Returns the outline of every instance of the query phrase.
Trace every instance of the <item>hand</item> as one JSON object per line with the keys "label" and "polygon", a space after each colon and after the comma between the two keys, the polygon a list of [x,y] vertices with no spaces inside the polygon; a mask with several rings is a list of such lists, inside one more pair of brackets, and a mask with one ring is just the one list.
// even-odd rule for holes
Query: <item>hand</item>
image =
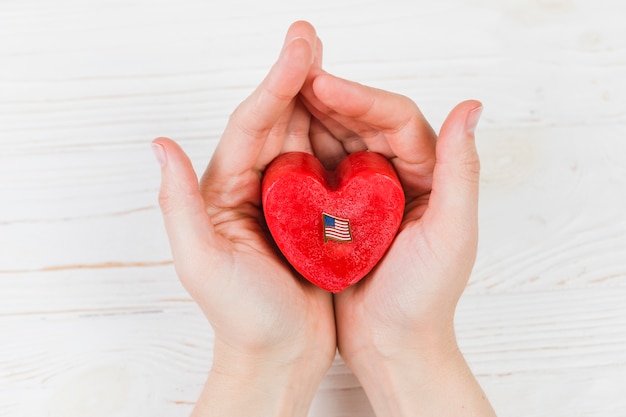
{"label": "hand", "polygon": [[330,169],[348,153],[366,149],[384,154],[395,167],[407,196],[405,214],[397,236],[385,257],[365,279],[335,296],[335,310],[339,352],[361,382],[378,415],[464,415],[469,412],[491,415],[492,411],[457,347],[453,322],[456,306],[469,278],[476,255],[479,161],[474,142],[474,132],[482,107],[478,101],[460,103],[449,115],[437,137],[415,104],[406,97],[370,88],[321,73],[303,91],[307,105],[318,121],[312,127],[312,145],[315,153]]}
{"label": "hand", "polygon": [[366,340],[391,353],[407,346],[414,347],[423,340],[424,332],[449,335],[456,305],[469,277],[475,257],[477,240],[477,203],[479,163],[473,140],[473,131],[483,106],[474,100],[462,103],[453,110],[443,126],[439,139],[414,103],[406,97],[367,87],[321,73],[304,92],[307,105],[316,116],[311,139],[315,153],[327,167],[332,167],[349,153],[367,149],[385,155],[395,167],[406,195],[405,214],[398,234],[387,254],[367,278],[339,294],[335,298],[340,351],[345,354],[360,350],[359,344],[371,333],[377,333],[379,340]]}
{"label": "hand", "polygon": [[333,360],[336,348],[332,296],[301,279],[278,257],[264,230],[260,202],[261,177],[266,165],[280,153],[288,150],[311,151],[309,136],[310,114],[298,99],[298,93],[321,63],[321,45],[312,26],[302,21],[290,26],[280,57],[258,88],[233,113],[199,186],[189,159],[173,141],[161,138],[154,141],[155,152],[162,166],[162,184],[159,198],[177,272],[184,286],[202,309],[215,331],[215,347],[212,370],[205,391],[196,408],[197,415],[209,412],[213,415],[305,415],[318,384]]}

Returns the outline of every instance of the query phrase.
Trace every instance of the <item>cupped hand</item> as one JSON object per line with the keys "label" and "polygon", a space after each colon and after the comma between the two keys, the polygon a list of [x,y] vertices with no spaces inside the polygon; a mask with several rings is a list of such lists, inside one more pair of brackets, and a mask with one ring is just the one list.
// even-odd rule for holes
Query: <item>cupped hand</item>
{"label": "cupped hand", "polygon": [[304,361],[316,364],[320,378],[331,363],[336,349],[332,296],[300,279],[276,253],[264,228],[261,207],[261,175],[267,164],[280,153],[293,150],[311,152],[309,136],[310,114],[297,97],[305,82],[310,82],[313,69],[320,66],[321,45],[312,26],[305,22],[296,22],[289,29],[280,57],[260,85],[233,113],[199,185],[190,161],[178,145],[169,139],[159,138],[154,141],[155,152],[162,165],[162,184],[159,198],[170,243],[176,270],[182,283],[206,315],[215,332],[215,366],[221,355],[251,357],[260,361],[275,360],[281,363]]}
{"label": "cupped hand", "polygon": [[463,102],[452,110],[437,136],[415,104],[407,97],[367,87],[318,71],[315,80],[303,90],[306,105],[315,116],[311,129],[311,142],[315,153],[328,168],[332,168],[347,154],[362,150],[374,151],[385,155],[395,167],[405,191],[406,201],[405,214],[398,234],[385,256],[370,274],[360,282],[335,296],[335,311],[339,352],[349,366],[358,358],[375,352],[386,357],[408,350],[456,349],[453,322],[456,305],[465,287],[475,260],[477,241],[477,206],[479,162],[474,143],[474,131],[482,106],[476,101]]}

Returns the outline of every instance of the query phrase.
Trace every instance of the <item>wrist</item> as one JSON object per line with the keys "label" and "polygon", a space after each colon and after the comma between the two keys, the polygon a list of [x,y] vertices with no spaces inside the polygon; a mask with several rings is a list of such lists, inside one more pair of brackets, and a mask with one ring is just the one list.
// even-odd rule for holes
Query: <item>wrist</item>
{"label": "wrist", "polygon": [[[374,356],[378,362],[394,361],[407,356],[422,358],[435,358],[443,356],[451,356],[458,353],[458,347],[454,327],[453,319],[430,320],[426,323],[410,323],[388,327],[380,326],[361,326],[356,332],[353,328],[351,333],[344,336],[340,332],[339,343],[340,353],[346,364],[358,367],[371,361]],[[358,333],[358,337],[349,337]]]}
{"label": "wrist", "polygon": [[423,368],[423,371],[428,371],[428,367],[437,364],[455,363],[462,355],[458,347],[454,330],[447,330],[435,333],[426,333],[418,337],[405,336],[402,340],[388,338],[384,341],[384,337],[372,338],[358,347],[352,346],[353,349],[348,352],[340,351],[341,355],[345,363],[359,378],[362,373],[365,384],[369,381],[366,373],[376,374],[380,372],[401,376],[405,373],[398,371],[405,369],[416,367]]}
{"label": "wrist", "polygon": [[354,373],[364,389],[376,414],[392,417],[398,417],[418,415],[436,415],[440,417],[474,415],[491,416],[495,415],[487,399],[467,364],[454,337],[439,339],[434,343],[423,343],[416,347],[382,351],[378,349],[370,350],[365,349],[350,358],[346,363]]}
{"label": "wrist", "polygon": [[320,357],[302,355],[295,360],[291,358],[287,359],[273,352],[241,352],[226,347],[216,341],[213,363],[206,385],[193,413],[193,417],[214,416],[228,416],[232,417],[256,415],[281,416],[306,416],[316,391],[332,360]]}

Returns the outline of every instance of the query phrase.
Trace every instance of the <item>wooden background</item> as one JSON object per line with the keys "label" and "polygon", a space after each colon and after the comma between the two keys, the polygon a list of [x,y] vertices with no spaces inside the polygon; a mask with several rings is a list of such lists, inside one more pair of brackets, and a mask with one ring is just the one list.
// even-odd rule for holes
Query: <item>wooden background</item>
{"label": "wooden background", "polygon": [[[325,67],[337,75],[411,96],[437,128],[457,101],[480,98],[486,106],[478,132],[483,171],[481,183],[481,240],[477,264],[456,316],[461,348],[500,416],[626,416],[626,24],[626,4],[621,0],[364,0],[278,1],[218,0],[0,0],[0,417],[66,417],[187,416],[199,394],[211,363],[212,329],[176,279],[156,200],[160,172],[148,146],[152,138],[163,135],[177,139],[190,154],[198,171],[202,171],[232,110],[255,87],[278,54],[287,26],[297,18],[312,21],[325,44]],[[338,357],[319,389],[310,416],[373,416],[361,387]]]}

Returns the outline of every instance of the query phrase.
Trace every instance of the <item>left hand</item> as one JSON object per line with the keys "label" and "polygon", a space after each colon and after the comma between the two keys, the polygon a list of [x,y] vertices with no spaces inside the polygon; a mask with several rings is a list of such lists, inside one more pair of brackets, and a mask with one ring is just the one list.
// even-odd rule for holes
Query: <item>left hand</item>
{"label": "left hand", "polygon": [[[162,180],[160,202],[177,272],[182,283],[204,312],[215,332],[215,347],[210,382],[198,406],[218,415],[217,409],[229,415],[244,415],[253,411],[270,416],[276,407],[284,407],[292,415],[306,413],[307,405],[334,357],[336,349],[332,296],[303,280],[278,256],[265,230],[261,206],[261,178],[263,170],[281,152],[293,150],[311,152],[309,137],[310,113],[298,99],[298,94],[314,69],[320,66],[321,45],[312,26],[304,22],[297,22],[289,28],[281,55],[259,87],[233,113],[199,185],[191,163],[180,147],[171,140],[162,138],[155,140],[154,145],[162,165]],[[246,397],[258,408],[244,411]],[[228,393],[222,391],[231,381],[233,390]],[[291,406],[277,402],[296,402]],[[261,402],[267,403],[267,409],[263,408]]]}

